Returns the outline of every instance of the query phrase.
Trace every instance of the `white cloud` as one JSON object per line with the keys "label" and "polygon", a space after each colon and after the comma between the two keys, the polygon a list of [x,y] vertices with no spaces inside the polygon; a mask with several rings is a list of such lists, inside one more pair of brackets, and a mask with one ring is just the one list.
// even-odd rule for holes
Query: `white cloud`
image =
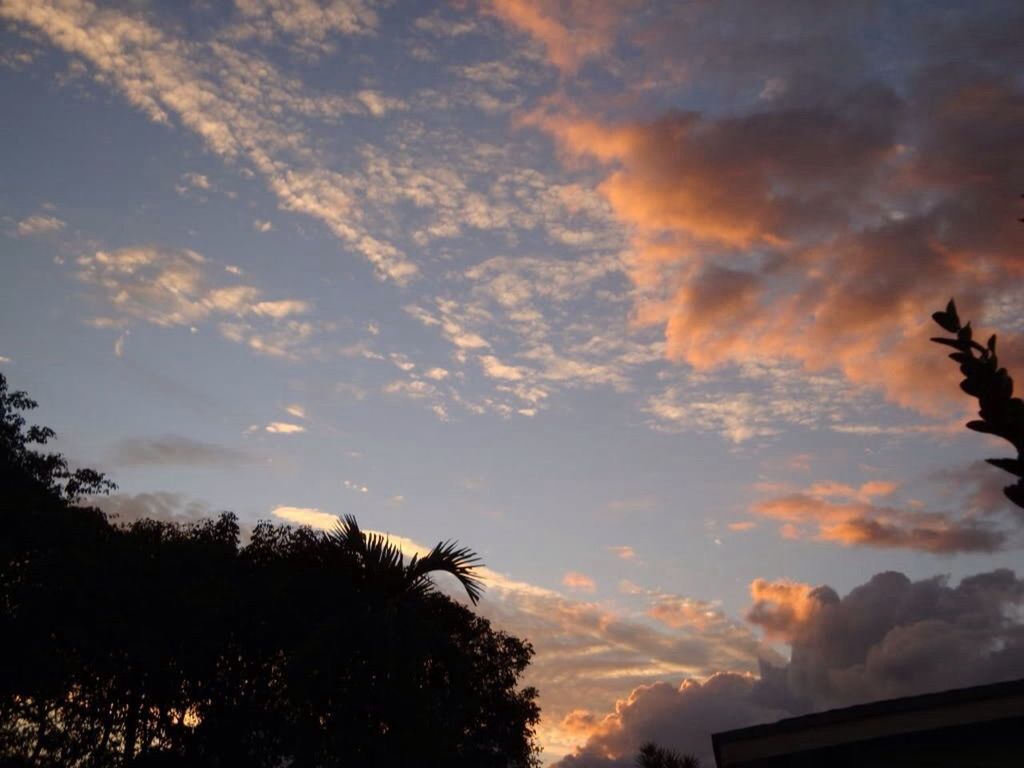
{"label": "white cloud", "polygon": [[324,530],[332,530],[338,522],[338,516],[313,508],[286,506],[277,506],[272,511],[272,515],[287,522],[302,526],[307,526]]}
{"label": "white cloud", "polygon": [[488,355],[479,357],[480,362],[486,375],[491,378],[501,379],[513,381],[518,381],[524,379],[524,373],[521,368],[503,363],[496,357]]}
{"label": "white cloud", "polygon": [[233,45],[231,41],[254,37],[268,41],[280,33],[299,47],[328,51],[333,34],[366,34],[376,26],[376,13],[357,0],[335,1],[324,7],[309,0],[244,0],[239,25],[205,42],[187,41],[152,25],[141,14],[109,9],[100,10],[86,0],[11,0],[0,6],[0,18],[47,36],[54,45],[90,64],[100,81],[112,85],[153,121],[167,125],[176,120],[199,136],[212,152],[262,176],[282,208],[318,218],[339,238],[370,261],[381,276],[404,282],[419,271],[395,246],[371,235],[361,224],[359,213],[351,209],[360,180],[321,168],[311,133],[301,126],[302,119],[336,120],[349,115],[373,115],[373,109],[396,107],[393,101],[377,93],[371,98],[329,96],[309,92],[300,82],[282,74],[270,60]]}
{"label": "white cloud", "polygon": [[[224,337],[260,353],[287,358],[295,357],[306,349],[317,328],[313,324],[292,319],[293,315],[309,312],[312,308],[308,302],[292,299],[264,300],[262,290],[250,285],[224,283],[201,254],[188,249],[173,249],[143,246],[81,256],[76,261],[78,278],[95,289],[108,305],[114,316],[98,324],[125,327],[135,320],[165,327],[183,326],[191,327],[208,320],[222,318],[219,327]],[[225,273],[237,276],[236,270],[226,269]]]}
{"label": "white cloud", "polygon": [[256,219],[253,224],[254,229],[259,232],[264,233],[270,232],[273,228],[272,222],[265,220]]}
{"label": "white cloud", "polygon": [[286,422],[275,421],[268,424],[264,428],[266,432],[276,434],[295,434],[305,432],[306,428],[302,425]]}
{"label": "white cloud", "polygon": [[425,371],[423,375],[433,380],[438,381],[446,379],[449,375],[449,371],[440,367],[434,367]]}
{"label": "white cloud", "polygon": [[306,412],[304,407],[299,404],[290,404],[285,407],[285,411],[296,418],[302,419],[306,419]]}
{"label": "white cloud", "polygon": [[16,223],[16,234],[21,237],[25,237],[55,232],[62,229],[67,225],[64,221],[54,216],[46,215],[32,215]]}

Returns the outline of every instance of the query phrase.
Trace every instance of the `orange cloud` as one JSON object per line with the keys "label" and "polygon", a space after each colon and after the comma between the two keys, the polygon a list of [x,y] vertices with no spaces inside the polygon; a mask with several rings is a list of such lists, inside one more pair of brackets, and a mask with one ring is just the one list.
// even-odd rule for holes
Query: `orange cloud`
{"label": "orange cloud", "polygon": [[632,546],[622,545],[624,546],[614,546],[608,547],[609,551],[616,555],[619,559],[630,560],[634,559],[636,554]]}
{"label": "orange cloud", "polygon": [[562,579],[562,584],[566,586],[572,590],[588,592],[594,592],[596,588],[594,580],[584,574],[574,571],[570,571],[565,573]]}
{"label": "orange cloud", "polygon": [[[813,486],[802,492],[789,493],[756,503],[752,508],[753,513],[782,522],[780,533],[784,538],[796,539],[811,536],[819,540],[839,543],[848,546],[909,549],[935,553],[972,552],[993,552],[1006,546],[1006,532],[978,521],[950,514],[873,504],[863,490],[840,484],[829,483]],[[891,493],[892,489],[886,483],[868,483],[870,493]],[[837,497],[854,499],[847,501],[831,501]]]}
{"label": "orange cloud", "polygon": [[615,33],[624,9],[633,4],[622,0],[490,0],[481,4],[483,12],[497,17],[510,26],[527,34],[544,45],[550,62],[565,74],[575,73],[586,60],[606,55],[615,43]]}
{"label": "orange cloud", "polygon": [[753,521],[736,521],[728,524],[728,528],[733,531],[741,532],[750,530],[756,527],[757,523]]}
{"label": "orange cloud", "polygon": [[704,601],[683,597],[667,596],[658,600],[648,611],[648,615],[666,625],[675,629],[686,627],[693,627],[699,629],[703,629],[725,620],[722,614],[713,604]]}
{"label": "orange cloud", "polygon": [[[523,121],[551,135],[568,162],[592,161],[608,171],[598,188],[633,238],[627,262],[636,290],[635,323],[664,327],[667,357],[701,369],[753,361],[795,360],[810,372],[836,368],[851,382],[881,389],[892,402],[930,414],[947,413],[951,403],[963,403],[954,368],[927,340],[934,330],[929,314],[955,292],[967,315],[1011,326],[1016,322],[1006,312],[1024,287],[1019,226],[1009,208],[1020,190],[1009,166],[991,161],[1015,153],[1011,115],[1024,115],[1024,94],[1007,78],[993,77],[983,92],[996,126],[961,105],[977,85],[936,83],[937,92],[903,98],[883,86],[866,86],[836,98],[817,96],[805,103],[757,104],[751,111],[719,116],[674,111],[648,122],[611,122],[584,113],[563,99],[527,115]],[[1021,343],[1010,338],[1003,350],[1011,364],[1024,360]],[[911,125],[918,133],[913,152],[902,143]]]}
{"label": "orange cloud", "polygon": [[768,636],[790,641],[799,627],[808,620],[819,604],[814,597],[814,588],[807,584],[786,580],[770,581],[759,577],[750,584],[750,593],[753,604],[746,614],[747,620],[763,628]]}

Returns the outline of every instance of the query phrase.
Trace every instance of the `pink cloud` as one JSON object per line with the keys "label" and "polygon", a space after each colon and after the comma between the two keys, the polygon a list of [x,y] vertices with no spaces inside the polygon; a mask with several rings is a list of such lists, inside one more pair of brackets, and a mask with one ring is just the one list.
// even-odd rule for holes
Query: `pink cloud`
{"label": "pink cloud", "polygon": [[596,588],[594,580],[590,577],[584,574],[574,571],[567,571],[562,578],[562,584],[575,591],[594,592]]}

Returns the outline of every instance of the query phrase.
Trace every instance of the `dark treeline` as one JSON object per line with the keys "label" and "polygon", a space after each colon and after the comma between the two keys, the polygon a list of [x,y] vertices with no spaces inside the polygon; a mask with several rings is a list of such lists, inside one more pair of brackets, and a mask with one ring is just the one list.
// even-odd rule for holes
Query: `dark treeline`
{"label": "dark treeline", "polygon": [[187,526],[148,520],[118,526],[82,501],[112,486],[99,472],[70,470],[62,456],[41,449],[53,432],[26,425],[22,413],[35,405],[24,393],[10,392],[0,374],[0,670],[0,764],[30,766],[528,766],[538,762],[533,730],[539,716],[535,690],[518,686],[533,651],[529,644],[496,630],[469,609],[430,589],[428,570],[453,571],[474,599],[477,588],[469,551],[441,546],[434,560],[408,563],[381,538],[362,534],[351,518],[333,534],[260,523],[244,546],[233,514]]}

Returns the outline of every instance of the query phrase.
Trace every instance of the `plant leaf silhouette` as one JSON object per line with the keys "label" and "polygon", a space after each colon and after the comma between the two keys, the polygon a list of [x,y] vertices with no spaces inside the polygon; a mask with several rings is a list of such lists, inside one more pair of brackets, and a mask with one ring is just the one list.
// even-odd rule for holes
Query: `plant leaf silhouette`
{"label": "plant leaf silhouette", "polygon": [[388,587],[392,598],[408,593],[424,595],[435,589],[429,574],[436,572],[447,572],[459,581],[474,606],[482,596],[483,582],[473,571],[480,566],[479,558],[473,551],[450,540],[440,542],[428,553],[422,557],[414,554],[407,565],[399,548],[381,534],[362,532],[354,516],[346,515],[339,520],[330,536],[340,547],[356,554],[366,569],[368,574],[382,586]]}
{"label": "plant leaf silhouette", "polygon": [[962,325],[953,298],[944,311],[934,313],[932,317],[947,332],[955,334],[955,338],[935,337],[931,341],[957,349],[948,356],[957,363],[964,378],[960,385],[962,390],[978,400],[980,419],[970,421],[965,425],[971,430],[999,437],[1009,442],[1018,452],[1017,458],[987,459],[989,463],[1020,478],[1016,483],[1005,487],[1004,492],[1008,499],[1018,506],[1024,507],[1024,401],[1013,395],[1013,381],[1006,369],[1000,366],[996,351],[996,336],[992,334],[984,346],[974,340],[970,322]]}

